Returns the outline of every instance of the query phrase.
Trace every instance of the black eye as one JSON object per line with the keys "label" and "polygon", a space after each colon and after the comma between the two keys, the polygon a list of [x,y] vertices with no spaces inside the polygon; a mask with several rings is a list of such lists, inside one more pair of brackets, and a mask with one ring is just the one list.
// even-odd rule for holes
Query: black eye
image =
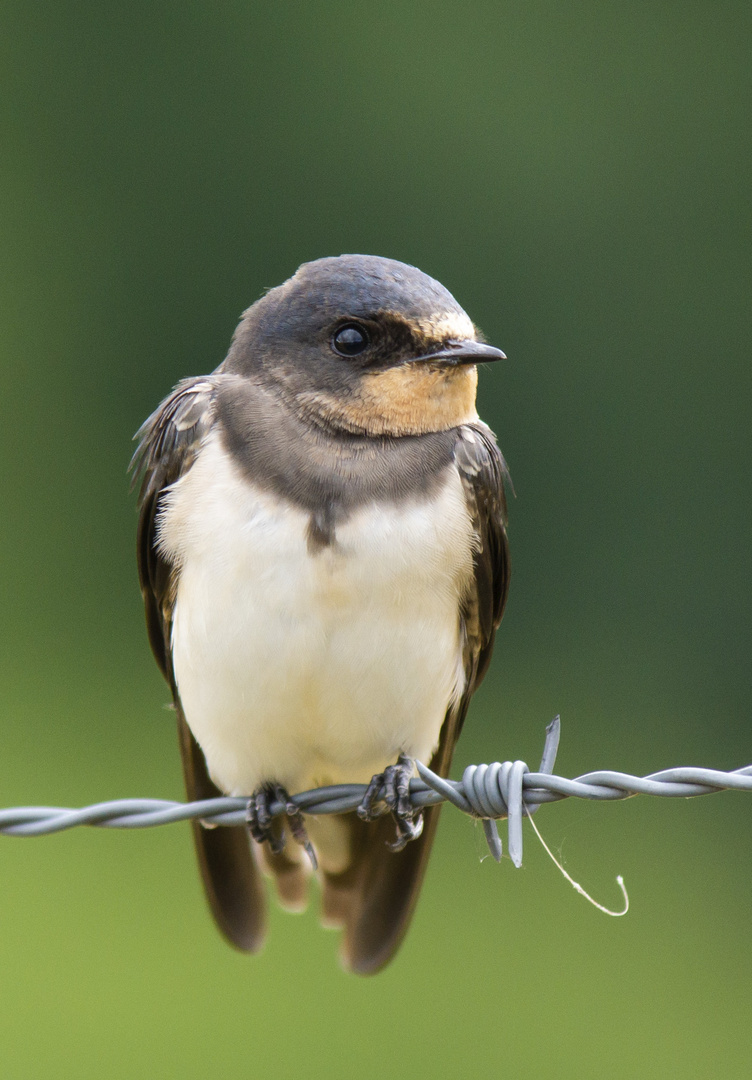
{"label": "black eye", "polygon": [[332,339],[332,346],[338,354],[348,357],[354,356],[365,350],[369,344],[369,337],[364,327],[353,323],[349,323],[341,327],[334,335]]}

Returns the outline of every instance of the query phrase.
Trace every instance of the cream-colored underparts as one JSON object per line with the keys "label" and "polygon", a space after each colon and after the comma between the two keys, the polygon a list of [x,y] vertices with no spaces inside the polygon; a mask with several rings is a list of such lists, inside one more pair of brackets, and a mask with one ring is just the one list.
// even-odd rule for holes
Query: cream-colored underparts
{"label": "cream-colored underparts", "polygon": [[327,783],[366,781],[403,751],[428,761],[436,745],[448,705],[464,688],[459,615],[460,600],[471,578],[473,533],[458,472],[450,466],[436,498],[398,505],[373,503],[358,510],[337,527],[336,542],[311,555],[306,538],[309,516],[278,496],[257,490],[242,476],[213,433],[189,472],[169,490],[159,524],[159,547],[180,567],[172,637],[174,671],[186,718],[207,759],[212,779],[227,793],[246,796],[267,780],[282,783],[292,792]]}

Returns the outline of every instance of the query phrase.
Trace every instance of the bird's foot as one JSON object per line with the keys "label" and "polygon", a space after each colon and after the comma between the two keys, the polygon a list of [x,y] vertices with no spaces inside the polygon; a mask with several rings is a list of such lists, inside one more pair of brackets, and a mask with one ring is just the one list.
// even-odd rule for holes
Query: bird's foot
{"label": "bird's foot", "polygon": [[310,842],[301,812],[292,800],[285,788],[278,784],[267,784],[258,789],[249,800],[246,807],[246,822],[251,835],[258,844],[268,843],[271,854],[280,854],[284,849],[286,837],[284,827],[275,827],[275,819],[271,812],[271,807],[274,802],[282,803],[285,807],[285,814],[293,839],[304,848],[314,870],[318,867],[316,854]]}
{"label": "bird's foot", "polygon": [[415,809],[410,801],[409,786],[413,773],[413,760],[404,754],[400,754],[397,763],[386,768],[383,773],[375,774],[372,778],[361,802],[357,809],[357,813],[361,820],[370,821],[381,815],[384,811],[379,804],[384,804],[394,819],[397,832],[396,840],[388,845],[392,851],[401,851],[409,841],[417,839],[421,835],[423,828],[423,813]]}

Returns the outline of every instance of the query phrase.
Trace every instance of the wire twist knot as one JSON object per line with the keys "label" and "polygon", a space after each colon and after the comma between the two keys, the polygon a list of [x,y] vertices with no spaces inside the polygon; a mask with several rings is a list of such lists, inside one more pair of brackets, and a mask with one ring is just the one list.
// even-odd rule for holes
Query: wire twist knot
{"label": "wire twist knot", "polygon": [[[499,863],[502,856],[502,843],[495,821],[506,818],[508,822],[508,846],[510,858],[516,867],[521,866],[523,849],[522,827],[523,813],[532,816],[541,804],[522,800],[524,777],[531,772],[523,760],[511,762],[471,765],[465,769],[460,786],[442,779],[418,762],[417,767],[422,780],[461,809],[482,821],[486,840],[493,858]],[[550,775],[553,771],[560,738],[560,719],[558,715],[547,727],[543,754],[538,774]]]}

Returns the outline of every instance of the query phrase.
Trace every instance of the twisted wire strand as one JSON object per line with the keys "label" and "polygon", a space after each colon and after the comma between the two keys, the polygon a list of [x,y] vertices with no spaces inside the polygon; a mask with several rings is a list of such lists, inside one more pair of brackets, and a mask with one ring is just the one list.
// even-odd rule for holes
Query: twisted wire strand
{"label": "twisted wire strand", "polygon": [[[641,777],[610,770],[600,770],[569,779],[552,774],[561,730],[558,716],[547,728],[543,755],[538,772],[531,772],[523,761],[467,766],[460,782],[442,778],[420,762],[415,762],[420,777],[410,781],[410,799],[416,809],[448,801],[463,812],[482,821],[491,854],[499,862],[503,847],[495,822],[507,818],[508,852],[515,867],[522,863],[522,817],[532,816],[541,804],[576,798],[603,801],[623,800],[638,795],[687,798],[728,790],[752,792],[752,765],[731,771],[694,767],[674,767]],[[144,828],[197,819],[212,827],[245,825],[248,799],[240,797],[221,797],[187,803],[154,799],[122,799],[100,803],[79,809],[37,806],[0,809],[0,834],[11,836],[37,836],[51,834],[82,825],[123,829]],[[356,810],[366,792],[366,784],[347,784],[318,788],[289,797],[304,814],[338,814]],[[286,814],[286,803],[272,801],[270,811],[273,816]]]}

